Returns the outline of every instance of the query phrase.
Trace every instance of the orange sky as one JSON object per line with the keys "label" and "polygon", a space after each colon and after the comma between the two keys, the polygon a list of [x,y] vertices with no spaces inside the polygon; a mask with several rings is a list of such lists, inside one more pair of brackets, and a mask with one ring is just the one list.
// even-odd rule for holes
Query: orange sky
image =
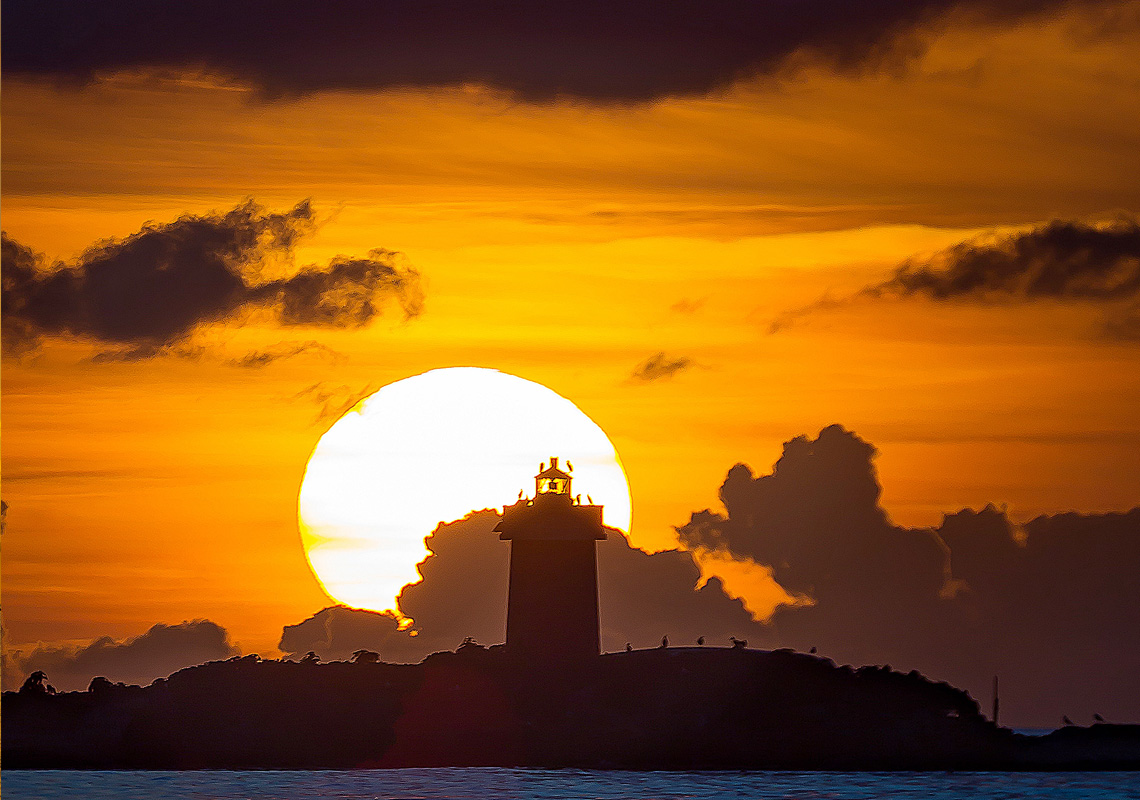
{"label": "orange sky", "polygon": [[[839,422],[878,446],[885,507],[901,525],[926,525],[961,507],[1005,502],[1017,520],[1048,512],[1124,510],[1140,501],[1140,348],[1098,337],[1099,310],[1088,303],[940,304],[918,299],[859,303],[810,315],[775,335],[768,325],[783,312],[882,281],[897,264],[990,230],[1017,232],[1056,218],[1095,222],[1140,209],[1140,69],[1137,27],[1098,37],[1080,17],[999,27],[950,27],[933,39],[926,55],[899,74],[842,77],[814,68],[782,82],[747,81],[712,95],[618,105],[526,102],[483,88],[322,93],[268,102],[238,84],[200,75],[117,74],[80,88],[6,77],[3,87],[3,228],[10,236],[53,259],[72,259],[90,244],[188,213],[228,210],[247,197],[278,210],[311,196],[323,224],[297,251],[298,264],[382,248],[401,251],[425,278],[425,311],[405,322],[395,309],[364,330],[280,329],[264,320],[204,327],[192,340],[206,349],[198,360],[160,357],[129,363],[91,363],[92,343],[52,338],[36,353],[3,361],[3,497],[10,505],[3,543],[3,608],[8,644],[136,635],[154,623],[205,617],[224,625],[244,649],[272,653],[282,627],[329,604],[308,569],[296,527],[296,497],[306,459],[330,420],[303,390],[317,384],[344,397],[440,366],[485,365],[540,382],[575,402],[609,434],[625,464],[634,497],[633,542],[648,549],[668,548],[691,511],[715,506],[723,475],[740,460],[765,473],[787,439]],[[276,343],[312,340],[341,355],[312,351],[253,370],[226,361]],[[632,370],[658,351],[693,363],[669,379],[637,383]],[[764,578],[723,569],[756,611],[765,609]]]}

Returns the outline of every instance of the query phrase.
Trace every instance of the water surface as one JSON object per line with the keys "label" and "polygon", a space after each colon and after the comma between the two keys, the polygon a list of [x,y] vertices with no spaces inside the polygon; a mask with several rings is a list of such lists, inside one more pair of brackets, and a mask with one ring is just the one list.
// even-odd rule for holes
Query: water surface
{"label": "water surface", "polygon": [[699,800],[705,798],[786,798],[798,800],[867,800],[874,798],[933,800],[1039,798],[1043,800],[1085,800],[1089,798],[1140,800],[1140,772],[1050,773],[959,772],[955,773],[748,772],[643,772],[475,768],[332,771],[4,771],[2,778],[3,796],[9,800],[49,800],[82,798],[86,800],[339,800],[487,800],[492,797],[507,800]]}

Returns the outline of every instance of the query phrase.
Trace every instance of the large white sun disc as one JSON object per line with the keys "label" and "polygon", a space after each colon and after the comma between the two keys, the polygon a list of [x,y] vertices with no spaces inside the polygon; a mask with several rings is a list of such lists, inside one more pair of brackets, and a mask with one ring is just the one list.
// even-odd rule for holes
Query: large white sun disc
{"label": "large white sun disc", "polygon": [[574,490],[605,506],[605,524],[625,530],[629,528],[631,506],[628,485],[616,451],[603,431],[571,402],[539,384],[488,368],[451,368],[432,371],[388,385],[352,408],[323,435],[308,462],[299,497],[299,524],[309,563],[328,594],[338,601],[354,607],[391,610],[402,586],[420,579],[415,566],[426,554],[423,540],[439,523],[461,518],[470,511],[513,503],[521,492],[533,494],[533,477],[540,462],[554,455],[573,463]]}

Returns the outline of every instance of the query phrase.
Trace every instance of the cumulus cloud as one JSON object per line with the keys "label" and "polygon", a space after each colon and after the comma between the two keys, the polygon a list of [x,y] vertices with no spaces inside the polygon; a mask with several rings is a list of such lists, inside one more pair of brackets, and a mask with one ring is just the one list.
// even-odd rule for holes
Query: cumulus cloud
{"label": "cumulus cloud", "polygon": [[631,374],[631,378],[635,381],[644,382],[651,382],[656,380],[672,378],[676,374],[693,366],[692,360],[686,357],[668,357],[663,351],[654,354],[636,367]]}
{"label": "cumulus cloud", "polygon": [[1115,0],[1025,0],[1015,3],[992,0],[800,0],[796,2],[740,2],[736,0],[677,0],[673,2],[586,0],[506,0],[491,5],[460,0],[365,0],[318,4],[287,0],[271,6],[240,0],[206,8],[189,0],[158,3],[13,0],[6,4],[2,66],[6,75],[47,76],[80,82],[114,70],[187,68],[217,73],[258,87],[266,96],[290,96],[325,90],[365,90],[481,84],[506,90],[528,100],[545,100],[566,96],[601,102],[643,101],[671,95],[702,94],[744,77],[776,75],[796,61],[810,60],[846,74],[895,68],[922,53],[924,36],[953,16],[991,23],[1009,23],[1075,9],[1116,6]]}
{"label": "cumulus cloud", "polygon": [[[415,622],[409,630],[400,631],[394,616],[340,607],[326,609],[298,626],[286,626],[280,648],[292,655],[312,650],[325,659],[345,659],[358,649],[375,650],[384,660],[414,662],[433,652],[456,649],[468,636],[487,646],[505,641],[510,546],[493,531],[500,518],[495,511],[483,510],[451,523],[441,524],[426,541],[431,554],[418,566],[423,581],[405,586],[399,598],[399,610]],[[656,646],[666,634],[674,644],[694,644],[699,636],[711,644],[727,645],[731,635],[758,645],[772,641],[768,627],[756,622],[738,599],[729,597],[715,577],[700,587],[700,572],[691,554],[675,550],[649,554],[631,546],[622,532],[611,529],[607,540],[598,542],[599,604],[602,646],[604,650]]]}
{"label": "cumulus cloud", "polygon": [[1094,712],[1119,720],[1140,720],[1140,698],[1134,677],[1140,673],[1140,642],[1135,635],[1135,620],[1140,617],[1140,587],[1133,572],[1140,561],[1140,507],[1124,513],[1045,515],[1018,526],[994,506],[948,514],[936,529],[909,529],[893,525],[879,503],[880,486],[872,464],[876,449],[852,433],[833,425],[813,439],[800,436],[788,442],[772,473],[756,477],[744,464],[731,468],[721,489],[724,512],[698,511],[678,531],[684,544],[766,564],[783,587],[814,602],[778,608],[770,621],[780,644],[803,649],[815,646],[822,653],[848,663],[889,663],[961,685],[986,701],[994,673],[1009,687],[1002,703],[1007,719],[1023,725],[1054,725],[1063,713],[1088,720]]}
{"label": "cumulus cloud", "polygon": [[4,234],[2,238],[3,280],[3,343],[9,353],[34,348],[46,336],[75,336],[115,347],[100,358],[134,360],[167,353],[185,347],[184,341],[200,324],[227,321],[255,308],[266,311],[281,325],[352,327],[365,325],[380,313],[383,304],[389,297],[399,302],[408,316],[418,315],[423,305],[418,273],[402,263],[398,253],[377,249],[364,258],[337,257],[324,267],[307,266],[278,279],[262,279],[266,262],[291,261],[296,243],[315,229],[315,215],[308,200],[283,213],[269,212],[250,201],[223,214],[185,215],[170,223],[149,223],[132,236],[96,243],[71,264],[48,264],[29,248]]}
{"label": "cumulus cloud", "polygon": [[[940,542],[929,531],[911,531],[893,526],[879,503],[881,491],[873,465],[875,447],[837,425],[823,429],[815,440],[802,436],[785,443],[784,452],[770,475],[754,476],[747,466],[739,463],[730,470],[719,494],[728,514],[722,515],[708,510],[694,514],[688,524],[678,529],[679,539],[686,547],[722,551],[772,567],[774,579],[793,595],[807,595],[818,601],[855,592],[872,595],[887,584],[898,588],[900,602],[937,595],[943,587],[947,557]],[[891,564],[883,564],[877,554],[884,552],[896,554]]]}
{"label": "cumulus cloud", "polygon": [[1119,311],[1112,304],[1133,303],[1140,298],[1140,222],[1134,217],[1122,217],[1101,225],[1058,219],[1025,232],[1001,236],[989,235],[959,243],[929,257],[910,259],[898,266],[887,280],[867,286],[847,298],[826,297],[805,307],[786,312],[773,321],[768,331],[775,334],[804,316],[858,302],[894,298],[922,297],[937,302],[1007,303],[1046,300],[1069,302],[1091,302],[1110,307],[1104,323],[1104,333],[1113,338],[1131,340],[1135,332],[1135,306]]}
{"label": "cumulus cloud", "polygon": [[4,654],[3,686],[5,690],[17,689],[27,674],[37,670],[45,671],[56,688],[62,691],[85,690],[93,677],[102,676],[112,681],[145,685],[185,667],[238,655],[238,650],[230,644],[226,629],[208,620],[195,620],[174,625],[156,624],[142,635],[121,641],[104,636],[84,646],[39,645],[27,651],[15,649]]}
{"label": "cumulus cloud", "polygon": [[324,661],[349,660],[357,650],[363,649],[379,653],[387,660],[399,661],[398,653],[407,647],[409,637],[402,633],[398,620],[393,615],[343,606],[333,606],[322,610],[302,622],[284,627],[278,648],[290,658],[302,657],[313,651]]}
{"label": "cumulus cloud", "polygon": [[711,645],[728,646],[730,636],[745,639],[754,647],[773,646],[775,641],[772,630],[766,625],[756,622],[740,600],[729,596],[720,580],[714,576],[701,586],[699,568],[691,553],[680,550],[667,550],[650,554],[633,547],[622,533],[611,530],[608,540],[599,543],[598,554],[601,631],[603,650],[619,650],[627,642],[636,647],[653,647],[666,635],[673,645],[693,645],[699,637]]}

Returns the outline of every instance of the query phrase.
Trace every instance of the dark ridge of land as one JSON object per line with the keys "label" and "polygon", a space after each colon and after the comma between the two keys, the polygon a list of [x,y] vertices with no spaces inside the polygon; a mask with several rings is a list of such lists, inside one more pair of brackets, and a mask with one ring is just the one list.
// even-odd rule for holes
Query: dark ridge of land
{"label": "dark ridge of land", "polygon": [[87,692],[50,694],[42,684],[3,694],[3,764],[5,768],[302,768],[449,766],[512,766],[659,769],[824,769],[847,770],[1038,769],[1140,769],[1140,726],[1099,724],[1088,728],[1069,727],[1043,737],[1023,737],[984,719],[974,698],[950,685],[880,667],[852,668],[799,652],[709,648],[667,648],[610,654],[575,665],[518,664],[500,647],[465,645],[456,652],[438,653],[415,665],[335,662],[327,664],[261,660],[252,656],[188,668],[143,688],[96,679]]}

